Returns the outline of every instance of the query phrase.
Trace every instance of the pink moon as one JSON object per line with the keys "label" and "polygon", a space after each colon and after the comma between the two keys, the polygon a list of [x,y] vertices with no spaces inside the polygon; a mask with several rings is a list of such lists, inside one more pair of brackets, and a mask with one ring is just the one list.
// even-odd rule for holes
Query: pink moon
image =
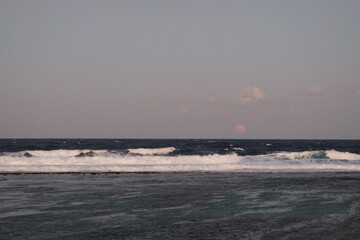
{"label": "pink moon", "polygon": [[245,132],[246,129],[244,125],[240,124],[235,126],[235,131],[239,133],[241,133]]}

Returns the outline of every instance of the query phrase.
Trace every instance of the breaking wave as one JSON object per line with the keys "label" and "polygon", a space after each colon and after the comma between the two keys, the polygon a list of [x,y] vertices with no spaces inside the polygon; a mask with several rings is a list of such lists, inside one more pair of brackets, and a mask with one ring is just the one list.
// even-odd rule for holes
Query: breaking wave
{"label": "breaking wave", "polygon": [[197,171],[240,172],[329,172],[360,171],[360,155],[352,153],[335,151],[336,150],[324,151],[286,152],[275,153],[264,155],[254,155],[240,156],[234,153],[225,155],[214,154],[210,155],[168,155],[177,150],[172,147],[167,148],[144,148],[128,149],[127,152],[102,150],[77,150],[25,151],[10,153],[3,153],[0,157],[0,173],[58,173],[81,172],[174,172]]}
{"label": "breaking wave", "polygon": [[166,155],[170,153],[175,151],[177,149],[173,147],[168,147],[166,148],[143,148],[127,149],[129,153],[133,154],[142,155]]}
{"label": "breaking wave", "polygon": [[245,149],[240,147],[235,147],[231,149],[234,149],[232,150],[239,151],[245,151]]}
{"label": "breaking wave", "polygon": [[277,159],[289,160],[300,159],[325,159],[346,160],[360,160],[360,155],[358,154],[351,153],[347,152],[341,152],[333,150],[330,150],[326,151],[314,151],[294,152],[288,152],[276,153],[275,155]]}
{"label": "breaking wave", "polygon": [[80,150],[66,150],[58,149],[60,150],[56,150],[46,151],[40,150],[24,151],[18,152],[18,155],[24,155],[36,157],[52,158],[53,157],[73,157],[80,156],[83,154],[87,154],[92,153],[93,155],[97,155],[106,153],[109,151],[105,150],[86,150],[88,149]]}

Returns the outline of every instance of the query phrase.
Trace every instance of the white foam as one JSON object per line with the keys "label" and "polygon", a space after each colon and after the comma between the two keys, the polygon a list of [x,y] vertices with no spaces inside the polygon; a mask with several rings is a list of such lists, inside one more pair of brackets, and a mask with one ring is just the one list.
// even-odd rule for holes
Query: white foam
{"label": "white foam", "polygon": [[234,150],[239,151],[243,151],[246,150],[240,147],[235,147],[231,149],[233,149]]}
{"label": "white foam", "polygon": [[83,153],[91,152],[95,154],[102,154],[107,153],[107,150],[90,150],[86,149],[82,150],[65,150],[59,149],[61,150],[51,150],[47,151],[39,150],[26,151],[18,152],[22,155],[26,153],[26,152],[30,154],[35,157],[73,157]]}
{"label": "white foam", "polygon": [[70,157],[66,158],[62,157],[51,158],[45,157],[34,157],[28,158],[24,157],[4,156],[0,156],[0,172],[94,172],[136,172],[159,171],[198,171],[207,170],[216,171],[219,167],[224,170],[229,169],[228,165],[236,164],[238,157],[235,155],[221,155],[199,156],[176,156],[172,157],[166,156],[145,156],[109,154],[107,156],[103,155],[92,157],[84,157],[80,158],[74,157]]}
{"label": "white foam", "polygon": [[326,151],[327,156],[331,159],[346,160],[360,160],[360,155],[348,152],[340,152],[333,150],[328,150],[330,151]]}
{"label": "white foam", "polygon": [[346,152],[341,152],[334,150],[328,150],[326,151],[313,151],[293,152],[282,152],[275,154],[278,159],[290,160],[299,159],[327,159],[325,158],[336,160],[360,160],[360,155],[358,154]]}
{"label": "white foam", "polygon": [[[34,157],[26,157],[19,153],[5,153],[0,156],[0,172],[6,173],[23,172],[129,172],[150,172],[154,171],[165,172],[201,171],[264,172],[314,172],[329,171],[333,172],[342,171],[360,171],[360,156],[357,154],[344,152],[328,151],[286,152],[266,155],[246,156],[239,156],[235,154],[221,155],[216,154],[203,156],[195,155],[187,156],[183,155],[179,156],[172,156],[160,155],[157,153],[168,153],[170,149],[166,151],[160,151],[156,149],[149,155],[134,155],[130,154],[126,155],[115,152],[109,152],[105,150],[98,150],[94,156],[75,157],[81,152],[85,152],[89,150],[66,150],[44,151],[27,151],[32,153]],[[324,155],[327,158],[319,158]],[[345,159],[350,161],[342,161]]]}
{"label": "white foam", "polygon": [[168,147],[164,148],[141,148],[131,149],[127,149],[131,154],[146,155],[166,155],[176,150],[176,148],[172,147]]}

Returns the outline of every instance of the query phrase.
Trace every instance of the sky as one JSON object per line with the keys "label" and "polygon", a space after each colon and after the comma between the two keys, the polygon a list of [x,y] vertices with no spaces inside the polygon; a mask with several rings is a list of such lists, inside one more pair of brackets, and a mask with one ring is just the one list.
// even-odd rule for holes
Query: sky
{"label": "sky", "polygon": [[95,1],[89,0],[0,0],[0,138],[231,138],[248,139],[252,138],[269,139],[360,139],[360,1],[306,0],[299,1],[283,0],[216,1],[212,0],[162,0]]}

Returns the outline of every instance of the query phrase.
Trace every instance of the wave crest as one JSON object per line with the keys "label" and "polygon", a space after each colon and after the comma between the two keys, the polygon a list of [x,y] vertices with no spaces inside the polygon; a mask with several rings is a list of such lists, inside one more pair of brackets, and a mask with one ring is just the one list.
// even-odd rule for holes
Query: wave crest
{"label": "wave crest", "polygon": [[177,149],[174,147],[168,147],[164,148],[143,148],[127,149],[130,154],[141,155],[166,155],[170,153],[175,151]]}
{"label": "wave crest", "polygon": [[92,155],[104,154],[108,152],[107,150],[96,150],[84,149],[68,150],[61,149],[57,150],[36,150],[22,151],[14,154],[19,155],[35,157],[45,157],[50,158],[59,157],[63,157],[65,158],[78,156],[83,154],[92,153],[94,154]]}
{"label": "wave crest", "polygon": [[346,152],[340,152],[335,150],[331,150],[325,151],[321,150],[319,151],[314,151],[294,152],[284,152],[278,153],[275,155],[276,159],[287,160],[311,159],[324,159],[343,160],[360,160],[360,155],[358,154]]}

